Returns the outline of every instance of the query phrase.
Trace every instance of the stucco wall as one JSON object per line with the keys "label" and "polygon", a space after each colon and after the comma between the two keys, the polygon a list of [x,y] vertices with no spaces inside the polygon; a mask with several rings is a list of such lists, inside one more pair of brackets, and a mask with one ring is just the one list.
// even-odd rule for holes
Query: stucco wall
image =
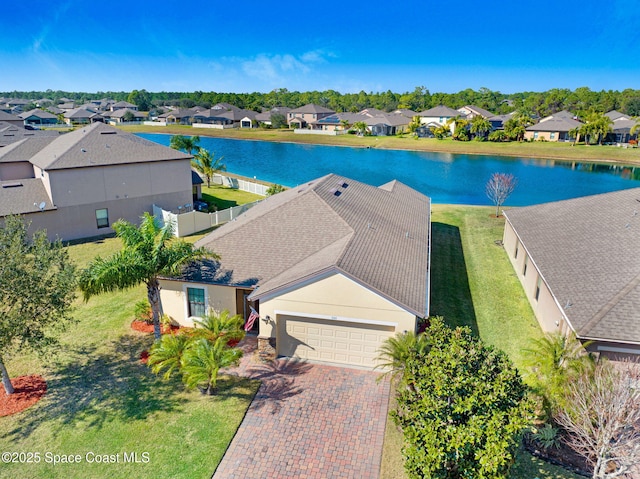
{"label": "stucco wall", "polygon": [[[536,267],[534,260],[530,257],[526,249],[517,236],[511,224],[507,221],[504,228],[503,241],[504,249],[522,285],[525,294],[543,331],[548,332],[558,332],[567,333],[568,325],[548,286],[543,280],[540,284],[540,292],[537,300],[535,296],[540,274]],[[526,275],[523,274],[525,262],[527,262]],[[518,251],[516,256],[516,246]]]}
{"label": "stucco wall", "polygon": [[219,312],[226,309],[232,314],[239,314],[236,310],[236,288],[227,286],[211,285],[168,280],[161,280],[161,299],[164,313],[168,315],[171,319],[181,325],[191,327],[194,323],[187,316],[186,287],[205,289],[205,301],[210,309]]}
{"label": "stucco wall", "polygon": [[9,162],[5,163],[0,163],[0,181],[4,181],[34,178],[34,172],[33,165],[28,162]]}
{"label": "stucco wall", "polygon": [[271,320],[268,324],[260,320],[260,336],[269,337],[275,337],[277,328],[275,323],[276,311],[323,315],[337,318],[341,317],[345,318],[392,322],[397,323],[396,331],[400,332],[404,331],[415,330],[416,324],[415,315],[406,311],[390,301],[365,288],[349,278],[340,274],[336,274],[329,277],[288,292],[269,300],[260,302],[260,315],[262,319],[269,315]]}

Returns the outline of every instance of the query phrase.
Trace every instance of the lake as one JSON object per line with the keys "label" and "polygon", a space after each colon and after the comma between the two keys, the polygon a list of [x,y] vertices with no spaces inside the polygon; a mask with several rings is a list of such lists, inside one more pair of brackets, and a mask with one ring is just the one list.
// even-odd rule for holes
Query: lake
{"label": "lake", "polygon": [[[584,162],[490,156],[341,147],[202,137],[199,144],[219,156],[224,156],[223,162],[229,172],[291,187],[330,173],[335,173],[369,184],[378,186],[396,179],[429,196],[434,203],[480,205],[492,204],[485,194],[485,185],[493,172],[512,173],[519,180],[516,189],[507,201],[507,205],[523,206],[636,187],[640,187],[640,167],[611,166]],[[140,133],[140,137],[168,146],[172,135]]]}

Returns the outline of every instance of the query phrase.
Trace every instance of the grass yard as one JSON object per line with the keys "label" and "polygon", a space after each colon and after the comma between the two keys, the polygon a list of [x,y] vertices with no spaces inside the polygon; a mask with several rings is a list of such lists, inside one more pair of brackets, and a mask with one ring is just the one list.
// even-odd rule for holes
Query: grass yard
{"label": "grass yard", "polygon": [[[45,399],[20,414],[0,418],[0,442],[2,451],[40,453],[40,462],[27,464],[0,464],[0,478],[108,478],[152,477],[157,478],[209,478],[221,459],[257,390],[258,382],[234,377],[221,377],[218,396],[206,398],[196,391],[188,391],[177,381],[166,382],[156,377],[139,360],[140,353],[152,344],[152,336],[133,332],[129,325],[133,318],[133,305],[147,296],[143,286],[126,291],[98,296],[85,303],[78,297],[74,316],[78,321],[61,338],[61,347],[56,356],[40,359],[30,356],[12,358],[7,365],[11,376],[39,373],[47,379],[48,389]],[[103,240],[69,246],[70,255],[81,268],[96,254],[107,256],[120,248],[120,239],[108,238]],[[80,455],[81,463],[55,465],[46,462],[46,453],[65,455]],[[94,456],[111,455],[118,463],[90,462]]]}
{"label": "grass yard", "polygon": [[[505,219],[492,217],[493,207],[476,207],[449,205],[433,205],[432,230],[431,314],[443,316],[452,326],[463,325],[471,327],[485,342],[505,351],[518,367],[522,367],[522,349],[527,347],[531,339],[541,337],[542,333],[503,248],[495,242],[501,239]],[[512,471],[512,479],[577,479],[581,477],[537,459],[522,450]],[[402,444],[402,434],[389,419],[385,436],[385,448],[383,452],[382,479],[398,479],[405,478],[400,451]],[[390,409],[394,402],[392,397]]]}
{"label": "grass yard", "polygon": [[215,206],[218,210],[224,210],[236,206],[264,199],[263,196],[248,192],[219,185],[212,184],[211,187],[207,187],[205,182],[202,186],[202,196],[203,200],[210,204]]}

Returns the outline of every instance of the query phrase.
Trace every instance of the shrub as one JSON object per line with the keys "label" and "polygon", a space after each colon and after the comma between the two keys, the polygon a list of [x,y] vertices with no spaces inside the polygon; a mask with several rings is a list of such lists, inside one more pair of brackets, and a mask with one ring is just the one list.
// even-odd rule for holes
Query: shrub
{"label": "shrub", "polygon": [[536,430],[532,435],[533,439],[537,442],[546,450],[552,448],[558,448],[560,444],[560,439],[558,434],[559,429],[548,423],[541,428]]}
{"label": "shrub", "polygon": [[153,324],[153,315],[151,307],[148,301],[143,300],[136,303],[134,307],[134,317],[136,321],[144,322],[148,324]]}

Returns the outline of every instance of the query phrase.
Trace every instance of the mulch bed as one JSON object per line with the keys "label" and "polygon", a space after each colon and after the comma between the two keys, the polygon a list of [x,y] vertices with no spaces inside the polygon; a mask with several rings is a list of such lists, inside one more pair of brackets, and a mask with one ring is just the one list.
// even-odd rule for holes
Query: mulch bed
{"label": "mulch bed", "polygon": [[[134,320],[131,324],[131,328],[136,331],[144,333],[154,333],[154,328],[153,324],[149,324],[143,321],[136,321]],[[164,334],[173,333],[177,332],[180,328],[180,326],[173,325],[169,325],[161,324],[161,333]]]}
{"label": "mulch bed", "polygon": [[147,350],[145,350],[140,353],[140,360],[142,364],[147,364],[149,357],[149,351]]}
{"label": "mulch bed", "polygon": [[18,413],[28,408],[40,400],[45,394],[47,390],[47,384],[43,377],[39,375],[33,375],[29,376],[22,376],[11,379],[15,390],[14,394],[7,395],[4,388],[0,387],[0,417],[7,416]]}
{"label": "mulch bed", "polygon": [[577,453],[572,449],[562,440],[557,448],[552,447],[547,449],[542,448],[531,436],[526,435],[524,442],[525,447],[531,454],[548,462],[562,467],[574,473],[587,477],[593,476],[589,471],[592,469],[585,458]]}

